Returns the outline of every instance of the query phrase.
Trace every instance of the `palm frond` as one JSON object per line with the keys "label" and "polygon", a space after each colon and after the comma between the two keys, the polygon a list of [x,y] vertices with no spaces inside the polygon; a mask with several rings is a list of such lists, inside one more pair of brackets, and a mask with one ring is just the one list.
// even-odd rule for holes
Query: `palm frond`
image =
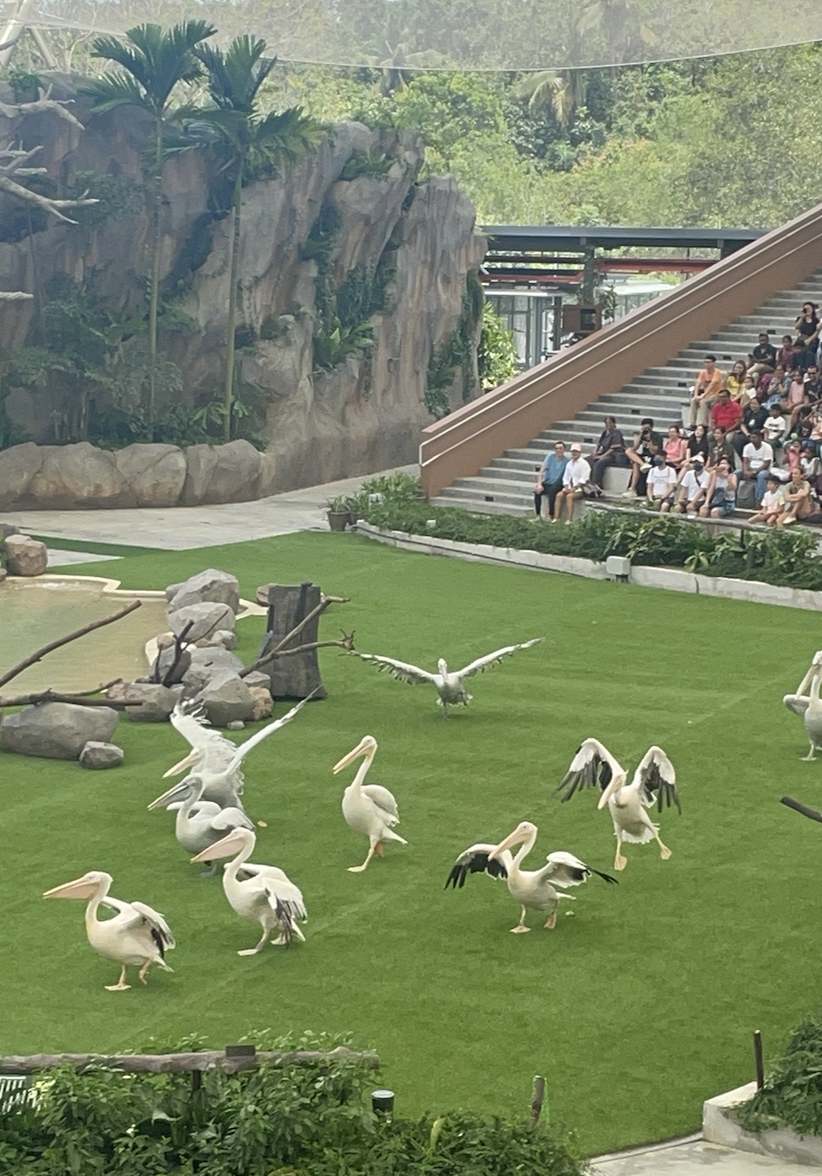
{"label": "palm frond", "polygon": [[78,86],[78,92],[93,99],[94,104],[91,112],[92,116],[103,114],[122,105],[134,105],[154,113],[154,106],[147,100],[145,92],[134,78],[126,74],[106,73],[102,77],[89,79]]}
{"label": "palm frond", "polygon": [[276,58],[263,56],[267,44],[262,40],[245,35],[234,38],[225,52],[211,45],[199,45],[194,52],[207,71],[209,93],[216,106],[222,109],[233,109],[251,112],[259,90],[276,63]]}
{"label": "palm frond", "polygon": [[[210,23],[200,20],[190,20],[166,30],[156,24],[144,24],[128,30],[124,40],[108,36],[97,38],[92,45],[92,56],[110,60],[119,65],[138,91],[142,92],[140,101],[136,103],[153,112],[157,118],[162,116],[174,87],[180,82],[192,81],[200,75],[201,69],[200,63],[192,51],[199,42],[215,33],[216,29]],[[101,104],[108,100],[99,86],[96,95]],[[109,85],[121,75],[108,74]],[[120,97],[115,105],[127,100]]]}

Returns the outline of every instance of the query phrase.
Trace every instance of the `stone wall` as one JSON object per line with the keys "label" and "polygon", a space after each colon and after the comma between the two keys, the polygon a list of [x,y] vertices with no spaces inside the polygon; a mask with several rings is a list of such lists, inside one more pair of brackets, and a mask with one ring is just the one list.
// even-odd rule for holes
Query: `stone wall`
{"label": "stone wall", "polygon": [[[432,420],[423,402],[431,350],[449,337],[459,323],[468,272],[477,270],[485,251],[485,240],[475,231],[474,209],[449,176],[418,180],[424,154],[418,135],[408,131],[372,131],[354,122],[336,125],[313,156],[275,179],[254,183],[243,192],[239,319],[250,342],[240,350],[243,377],[263,390],[266,399],[265,454],[244,454],[242,479],[236,475],[237,449],[199,446],[184,452],[168,445],[133,446],[114,454],[82,445],[65,446],[64,410],[43,391],[13,388],[5,401],[7,415],[34,443],[6,451],[0,464],[0,505],[5,507],[139,505],[238,500],[410,462],[416,459],[420,428]],[[179,307],[195,325],[163,337],[163,348],[184,374],[184,402],[199,405],[221,396],[228,297],[227,248],[230,218],[212,219],[204,162],[193,153],[169,160],[164,171],[162,270],[164,281],[179,288]],[[92,227],[55,224],[15,243],[0,243],[0,288],[42,292],[57,272],[90,285],[125,314],[144,292],[150,256],[147,218],[142,211]],[[380,261],[392,270],[387,312],[371,316],[375,345],[369,359],[351,357],[330,372],[313,372],[312,338],[317,321],[315,261],[303,259],[303,249],[321,209],[334,208],[338,221],[330,272],[337,287],[358,264],[371,274]],[[90,121],[82,133],[64,121],[44,115],[23,120],[25,145],[43,142],[42,164],[63,184],[79,171],[94,171],[142,182],[139,160],[150,139],[150,123],[138,110],[122,108]],[[0,348],[14,351],[26,342],[38,306],[30,303],[6,303],[0,311]],[[344,166],[356,154],[391,160],[387,175],[340,179]],[[70,79],[57,79],[54,97],[70,94]],[[9,210],[8,197],[0,196],[0,218]],[[454,404],[462,399],[458,376],[453,392]],[[80,101],[73,109],[82,120],[88,117]]]}

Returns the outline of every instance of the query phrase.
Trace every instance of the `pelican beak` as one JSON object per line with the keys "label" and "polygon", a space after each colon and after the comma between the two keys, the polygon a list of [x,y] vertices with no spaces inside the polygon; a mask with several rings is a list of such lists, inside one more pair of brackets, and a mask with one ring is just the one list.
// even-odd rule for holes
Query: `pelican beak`
{"label": "pelican beak", "polygon": [[504,851],[522,843],[525,839],[527,835],[516,829],[503,841],[494,848],[488,855],[489,859],[495,859]]}
{"label": "pelican beak", "polygon": [[206,862],[226,857],[231,857],[244,847],[245,842],[236,836],[234,830],[228,835],[190,859],[192,863]]}
{"label": "pelican beak", "polygon": [[338,762],[333,769],[333,773],[336,774],[356,759],[368,753],[371,745],[371,737],[365,736],[356,747],[341,759]]}
{"label": "pelican beak", "polygon": [[98,881],[90,881],[86,876],[75,880],[49,890],[42,895],[46,898],[88,899],[94,894],[98,886]]}
{"label": "pelican beak", "polygon": [[598,810],[605,808],[610,800],[622,785],[624,781],[619,775],[614,775],[605,789],[602,793],[598,803]]}
{"label": "pelican beak", "polygon": [[176,784],[147,806],[149,810],[167,807],[169,804],[184,800],[188,795],[189,790],[187,784],[184,788],[185,781]]}
{"label": "pelican beak", "polygon": [[192,750],[187,756],[165,772],[162,778],[167,778],[178,774],[183,771],[188,767],[193,765],[197,762],[199,757],[196,750]]}

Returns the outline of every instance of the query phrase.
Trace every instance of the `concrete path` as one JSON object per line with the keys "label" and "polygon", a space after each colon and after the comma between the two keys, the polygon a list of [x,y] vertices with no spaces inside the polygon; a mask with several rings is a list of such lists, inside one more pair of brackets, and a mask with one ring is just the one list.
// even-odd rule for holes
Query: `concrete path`
{"label": "concrete path", "polygon": [[599,1157],[592,1160],[592,1172],[597,1176],[706,1176],[709,1171],[715,1176],[819,1176],[820,1169],[790,1162],[773,1156],[751,1154],[704,1141],[699,1137],[692,1137],[686,1140],[616,1155]]}

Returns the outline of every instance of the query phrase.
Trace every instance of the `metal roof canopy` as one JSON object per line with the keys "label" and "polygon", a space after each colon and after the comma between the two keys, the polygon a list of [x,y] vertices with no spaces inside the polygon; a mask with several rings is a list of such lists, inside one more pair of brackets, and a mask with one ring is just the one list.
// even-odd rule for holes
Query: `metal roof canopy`
{"label": "metal roof canopy", "polygon": [[591,247],[606,250],[613,250],[629,247],[700,249],[716,249],[723,258],[765,234],[765,229],[652,228],[565,226],[511,226],[485,225],[480,228],[489,238],[489,252],[537,252],[581,252]]}

